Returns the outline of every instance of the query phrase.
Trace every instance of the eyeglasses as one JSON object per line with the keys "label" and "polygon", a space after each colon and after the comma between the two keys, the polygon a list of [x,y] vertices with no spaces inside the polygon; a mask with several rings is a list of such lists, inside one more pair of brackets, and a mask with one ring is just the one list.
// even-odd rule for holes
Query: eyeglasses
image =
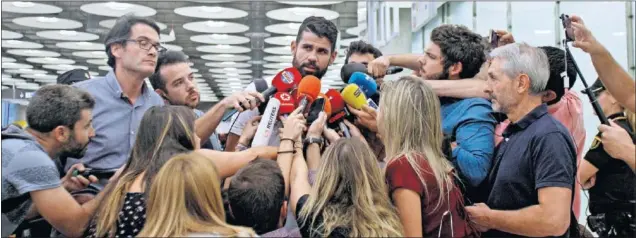
{"label": "eyeglasses", "polygon": [[151,43],[151,41],[146,39],[128,39],[123,41],[128,42],[136,42],[139,47],[140,48],[144,50],[148,50],[152,49],[150,48],[154,46],[158,53],[166,52],[164,51],[168,50],[159,43]]}

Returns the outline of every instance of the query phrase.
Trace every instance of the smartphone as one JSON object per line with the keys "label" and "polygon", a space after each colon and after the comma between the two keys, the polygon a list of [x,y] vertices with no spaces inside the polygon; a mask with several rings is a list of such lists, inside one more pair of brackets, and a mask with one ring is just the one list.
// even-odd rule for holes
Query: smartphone
{"label": "smartphone", "polygon": [[562,24],[565,30],[566,36],[566,40],[567,42],[574,41],[575,39],[573,31],[571,24],[571,21],[568,15],[564,14],[561,14],[560,18],[562,22]]}
{"label": "smartphone", "polygon": [[499,37],[499,35],[493,30],[491,30],[490,41],[490,43],[493,49],[498,47]]}
{"label": "smartphone", "polygon": [[325,99],[323,98],[317,98],[312,104],[310,107],[310,109],[307,116],[307,124],[311,124],[312,123],[317,119],[318,119],[319,113],[324,110],[325,103]]}

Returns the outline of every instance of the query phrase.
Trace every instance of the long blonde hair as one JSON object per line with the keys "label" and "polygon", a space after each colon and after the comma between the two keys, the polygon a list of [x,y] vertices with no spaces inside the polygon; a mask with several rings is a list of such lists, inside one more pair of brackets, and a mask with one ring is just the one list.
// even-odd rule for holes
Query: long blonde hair
{"label": "long blonde hair", "polygon": [[[311,190],[309,198],[300,212],[299,218],[302,224],[309,224],[311,236],[327,237],[334,229],[340,227],[350,228],[349,236],[356,237],[384,237],[388,236],[395,237],[403,236],[403,229],[395,209],[390,202],[388,195],[388,190],[382,172],[374,155],[367,145],[356,139],[340,139],[329,147],[323,155],[320,167],[317,173],[316,180]],[[317,222],[318,215],[323,217],[322,223]]]}
{"label": "long blonde hair", "polygon": [[138,236],[143,237],[184,237],[194,233],[213,233],[222,236],[236,236],[255,235],[251,229],[228,225],[225,221],[225,213],[220,190],[220,178],[215,165],[211,160],[195,152],[178,155],[169,160],[162,168],[151,185],[147,207],[147,220],[143,229]]}
{"label": "long blonde hair", "polygon": [[[452,177],[448,175],[452,166],[443,154],[442,149],[443,134],[441,122],[440,103],[438,98],[430,86],[422,80],[412,76],[405,76],[395,81],[385,82],[382,87],[382,93],[380,101],[381,108],[380,112],[382,120],[378,122],[378,127],[383,139],[386,150],[386,158],[390,158],[387,164],[392,163],[401,156],[405,156],[409,164],[413,168],[426,190],[426,183],[422,174],[422,160],[427,160],[433,171],[441,195],[450,192],[453,185]],[[435,208],[439,207],[446,196],[441,196]]]}
{"label": "long blonde hair", "polygon": [[144,173],[144,181],[143,188],[148,188],[155,175],[168,159],[177,154],[194,150],[195,141],[193,132],[195,117],[193,111],[183,106],[152,106],[144,115],[140,123],[135,143],[125,168],[119,178],[108,185],[103,192],[105,196],[98,208],[93,218],[96,225],[95,237],[103,237],[109,234],[115,234],[120,211],[123,206],[125,196],[137,177]]}
{"label": "long blonde hair", "polygon": [[625,109],[624,110],[623,112],[626,117],[630,127],[631,127],[632,131],[636,132],[636,113],[633,112],[629,110]]}

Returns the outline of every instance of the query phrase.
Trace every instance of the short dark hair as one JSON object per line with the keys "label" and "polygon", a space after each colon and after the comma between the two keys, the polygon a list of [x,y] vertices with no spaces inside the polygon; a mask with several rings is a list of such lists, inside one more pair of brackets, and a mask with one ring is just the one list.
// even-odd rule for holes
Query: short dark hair
{"label": "short dark hair", "polygon": [[376,48],[372,45],[367,43],[362,40],[358,41],[355,41],[350,43],[349,47],[347,49],[345,61],[345,64],[348,64],[350,56],[355,53],[358,54],[373,54],[374,58],[377,58],[382,56],[382,52],[378,49]]}
{"label": "short dark hair", "polygon": [[93,97],[84,90],[67,85],[55,84],[57,85],[47,85],[42,87],[34,93],[35,95],[31,98],[26,110],[26,117],[29,128],[42,133],[47,133],[59,126],[67,126],[72,130],[74,126],[81,118],[81,112],[85,109],[93,109],[95,104]]}
{"label": "short dark hair", "polygon": [[296,38],[296,42],[299,43],[303,32],[310,32],[320,37],[326,37],[330,41],[331,45],[331,52],[335,52],[335,45],[337,40],[338,30],[335,24],[331,21],[327,20],[323,17],[310,16],[305,19],[301,24],[299,28],[298,33]]}
{"label": "short dark hair", "polygon": [[[546,90],[553,90],[556,94],[556,98],[546,104],[550,105],[557,103],[562,98],[565,93],[565,89],[564,80],[561,74],[565,71],[565,51],[559,48],[550,46],[542,46],[537,48],[541,48],[546,54],[548,58],[550,73],[548,81],[546,86]],[[577,75],[571,58],[567,58],[567,75],[569,79],[569,88],[572,87],[576,80]]]}
{"label": "short dark hair", "polygon": [[111,51],[111,46],[114,44],[121,44],[125,46],[127,42],[126,41],[130,36],[132,27],[137,24],[143,24],[147,25],[151,27],[160,35],[160,29],[157,25],[153,20],[137,16],[131,14],[127,14],[119,18],[114,25],[107,35],[104,42],[106,49],[105,48],[108,59],[107,64],[115,70],[115,58]]}
{"label": "short dark hair", "polygon": [[453,64],[460,62],[462,63],[462,70],[459,74],[460,78],[473,78],[480,70],[480,68],[486,59],[485,48],[482,42],[482,36],[473,32],[466,27],[461,25],[447,24],[434,28],[431,34],[431,41],[439,46],[444,64],[444,70],[448,70]]}
{"label": "short dark hair", "polygon": [[183,52],[179,51],[171,51],[169,50],[159,54],[158,60],[156,65],[155,72],[148,78],[151,84],[154,89],[160,89],[165,91],[165,86],[166,86],[165,82],[161,76],[160,71],[162,67],[174,64],[181,63],[189,63],[188,58]]}
{"label": "short dark hair", "polygon": [[278,226],[281,208],[285,199],[285,183],[281,170],[275,161],[263,159],[256,159],[236,173],[230,183],[227,194],[234,225],[238,225],[250,227],[258,234],[263,234],[277,229]]}

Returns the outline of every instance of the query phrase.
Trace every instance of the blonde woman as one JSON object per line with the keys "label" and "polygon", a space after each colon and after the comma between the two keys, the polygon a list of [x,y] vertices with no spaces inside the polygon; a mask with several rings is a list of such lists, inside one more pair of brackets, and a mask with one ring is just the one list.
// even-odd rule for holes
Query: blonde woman
{"label": "blonde woman", "polygon": [[463,211],[463,196],[453,180],[454,173],[452,165],[444,156],[442,152],[442,142],[443,138],[440,111],[440,103],[434,92],[424,81],[413,76],[405,76],[396,81],[384,83],[377,120],[379,132],[385,145],[387,159],[386,180],[389,184],[389,193],[398,210],[399,216],[404,227],[405,236],[412,237],[460,237],[473,236],[475,233]]}
{"label": "blonde woman", "polygon": [[143,230],[139,233],[138,237],[184,237],[188,236],[203,237],[235,236],[246,237],[256,236],[252,229],[228,225],[225,220],[225,213],[220,190],[221,186],[218,172],[214,163],[203,155],[193,152],[188,154],[177,155],[167,162],[158,173],[150,189],[147,211],[147,220]]}
{"label": "blonde woman", "polygon": [[[340,139],[327,148],[319,162],[316,178],[312,188],[308,180],[308,168],[301,152],[297,153],[292,166],[291,179],[292,183],[290,198],[292,210],[296,216],[302,237],[403,237],[402,226],[386,192],[387,188],[381,170],[373,153],[365,143],[357,139]],[[322,112],[319,119],[312,124],[308,130],[307,138],[320,138],[327,117]],[[315,157],[320,157],[319,150],[319,144],[310,141],[307,150],[308,161]],[[284,130],[288,127],[286,123]]]}

